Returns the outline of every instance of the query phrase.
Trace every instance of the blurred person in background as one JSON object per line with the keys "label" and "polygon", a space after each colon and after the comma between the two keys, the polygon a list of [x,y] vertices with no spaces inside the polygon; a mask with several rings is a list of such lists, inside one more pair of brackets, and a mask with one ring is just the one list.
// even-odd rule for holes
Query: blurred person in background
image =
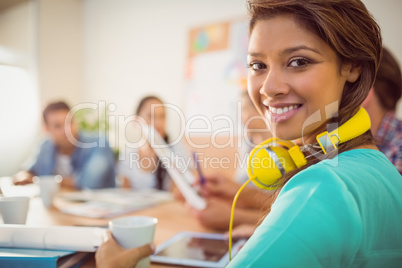
{"label": "blurred person in background", "polygon": [[[139,148],[125,148],[124,153],[118,165],[118,170],[119,176],[123,178],[122,186],[125,188],[132,188],[136,190],[147,189],[155,189],[168,191],[172,190],[173,186],[166,170],[162,165],[155,152],[148,141]],[[177,159],[184,161],[177,161],[176,165],[185,164],[191,158],[184,144],[180,142],[170,143],[169,137],[166,131],[166,111],[163,100],[155,96],[145,96],[139,103],[135,112],[137,116],[145,120],[148,125],[152,125],[158,133],[170,147],[178,157]]]}
{"label": "blurred person in background", "polygon": [[[19,172],[15,176],[15,184],[20,185],[32,183],[33,176],[62,175],[63,179],[60,186],[75,189],[89,189],[108,188],[115,187],[115,160],[114,155],[105,137],[81,131],[72,119],[69,123],[67,119],[71,108],[63,101],[56,102],[49,103],[43,111],[43,119],[45,128],[48,136],[42,144],[39,152],[33,164],[28,170]],[[100,145],[101,138],[104,145]],[[69,137],[67,130],[72,134]]]}
{"label": "blurred person in background", "polygon": [[375,82],[362,106],[366,109],[370,116],[371,120],[371,130],[375,138],[378,143],[378,147],[396,167],[402,175],[402,121],[397,118],[395,114],[397,103],[401,96],[402,92],[402,79],[401,70],[396,60],[392,55],[389,50],[383,47],[383,56],[381,60]]}

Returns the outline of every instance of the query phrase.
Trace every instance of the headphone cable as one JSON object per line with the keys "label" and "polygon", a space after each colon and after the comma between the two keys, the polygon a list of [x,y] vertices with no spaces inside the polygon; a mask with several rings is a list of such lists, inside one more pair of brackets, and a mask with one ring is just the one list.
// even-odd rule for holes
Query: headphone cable
{"label": "headphone cable", "polygon": [[231,260],[231,256],[232,240],[233,218],[234,220],[234,211],[237,200],[241,192],[244,188],[252,179],[250,177],[239,189],[236,194],[232,203],[231,215],[230,219],[229,228],[229,239],[228,243],[229,247],[228,246],[229,259],[229,263]]}

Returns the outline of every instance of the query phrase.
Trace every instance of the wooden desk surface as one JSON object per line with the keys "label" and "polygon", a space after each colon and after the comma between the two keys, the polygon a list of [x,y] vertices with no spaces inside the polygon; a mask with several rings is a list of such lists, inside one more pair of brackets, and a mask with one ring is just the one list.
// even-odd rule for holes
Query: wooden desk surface
{"label": "wooden desk surface", "polygon": [[[163,204],[116,217],[115,218],[133,215],[138,215],[155,217],[159,220],[155,230],[154,243],[157,245],[165,241],[179,232],[184,231],[209,232],[214,232],[214,231],[200,225],[198,221],[191,216],[183,203],[176,201],[170,201]],[[30,202],[30,206],[26,224],[33,226],[47,226],[56,225],[73,226],[77,225],[88,226],[92,226],[107,225],[110,219],[95,219],[65,214],[54,208],[45,209],[39,198],[33,198]],[[173,266],[162,265],[151,263],[151,267],[171,267]],[[85,264],[85,267],[94,267],[94,261],[92,260]]]}

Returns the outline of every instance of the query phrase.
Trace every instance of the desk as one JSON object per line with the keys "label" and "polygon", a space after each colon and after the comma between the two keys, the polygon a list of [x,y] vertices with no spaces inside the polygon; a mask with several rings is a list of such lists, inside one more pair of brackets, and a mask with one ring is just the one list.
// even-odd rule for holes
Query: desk
{"label": "desk", "polygon": [[[133,215],[138,215],[156,217],[158,221],[155,233],[154,242],[157,246],[180,231],[213,232],[215,232],[199,224],[200,223],[189,214],[183,203],[176,201],[170,201],[160,205],[136,211],[119,217]],[[107,225],[110,219],[93,219],[65,214],[54,208],[45,209],[40,199],[36,197],[31,199],[26,225],[37,226],[64,225],[70,226],[79,225]],[[94,267],[94,261],[93,259],[85,263],[84,267]],[[151,263],[151,267],[173,267],[171,266],[162,265]]]}

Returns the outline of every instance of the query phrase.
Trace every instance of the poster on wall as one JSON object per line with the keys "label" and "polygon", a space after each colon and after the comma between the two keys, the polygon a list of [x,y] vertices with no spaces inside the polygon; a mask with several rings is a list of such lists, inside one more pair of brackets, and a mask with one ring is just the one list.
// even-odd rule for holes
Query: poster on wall
{"label": "poster on wall", "polygon": [[241,89],[246,87],[247,66],[248,32],[248,24],[246,19],[219,23],[191,29],[189,33],[189,38],[187,64],[185,79],[185,113],[191,128],[205,129],[210,128],[211,132],[206,132],[207,135],[222,129],[227,129],[233,126],[236,130],[241,125],[239,107]]}

